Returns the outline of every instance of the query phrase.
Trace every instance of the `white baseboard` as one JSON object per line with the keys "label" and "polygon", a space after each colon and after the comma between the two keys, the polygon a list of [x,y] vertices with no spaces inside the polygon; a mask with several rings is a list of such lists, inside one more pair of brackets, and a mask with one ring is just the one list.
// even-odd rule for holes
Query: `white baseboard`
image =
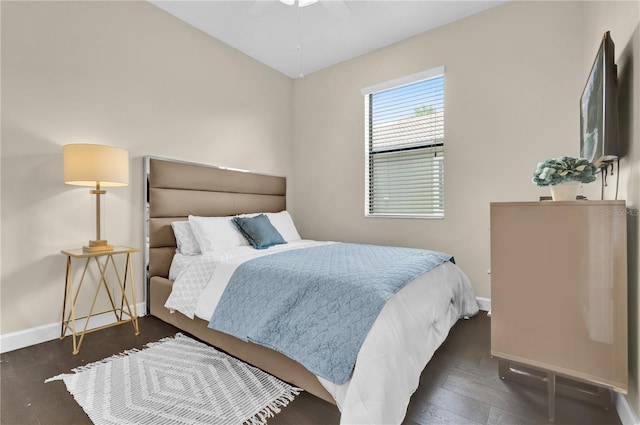
{"label": "white baseboard", "polygon": [[621,421],[622,425],[640,425],[640,420],[631,407],[627,398],[624,394],[614,392],[614,405]]}
{"label": "white baseboard", "polygon": [[[4,353],[59,338],[61,329],[61,323],[58,322],[6,334],[0,335],[0,353]],[[87,328],[92,329],[107,325],[116,322],[112,313],[106,313],[92,317]],[[138,303],[136,306],[139,316],[143,316],[146,309],[145,303]],[[85,319],[76,321],[76,328],[80,330],[85,326]],[[69,330],[65,335],[70,335]]]}
{"label": "white baseboard", "polygon": [[491,308],[491,299],[489,298],[480,297],[476,297],[476,300],[478,304],[480,310],[490,312]]}

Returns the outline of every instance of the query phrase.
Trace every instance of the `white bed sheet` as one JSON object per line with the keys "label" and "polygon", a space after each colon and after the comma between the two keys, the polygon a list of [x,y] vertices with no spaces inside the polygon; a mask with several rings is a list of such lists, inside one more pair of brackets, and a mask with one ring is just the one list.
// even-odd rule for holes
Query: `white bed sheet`
{"label": "white bed sheet", "polygon": [[[341,424],[400,424],[404,418],[411,395],[418,387],[420,374],[436,350],[446,338],[450,329],[459,318],[474,315],[479,311],[472,287],[466,275],[453,263],[447,262],[419,276],[402,289],[387,302],[363,343],[352,375],[348,381],[339,386],[319,377],[320,382],[335,399],[341,412]],[[260,251],[249,247],[238,251],[217,263],[209,281],[198,290],[197,305],[185,308],[204,320],[209,320],[232,274],[239,265],[253,258],[281,251],[328,243],[305,240]],[[181,282],[180,275],[174,284],[173,292],[184,291],[191,283]],[[169,298],[166,307],[173,309]]]}

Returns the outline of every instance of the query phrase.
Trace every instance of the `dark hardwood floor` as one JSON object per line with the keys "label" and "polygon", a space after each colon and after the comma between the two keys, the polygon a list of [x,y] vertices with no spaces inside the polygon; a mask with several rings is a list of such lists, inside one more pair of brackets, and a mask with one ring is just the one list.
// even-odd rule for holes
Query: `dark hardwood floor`
{"label": "dark hardwood floor", "polygon": [[[452,330],[448,338],[422,373],[419,387],[412,398],[404,424],[408,425],[423,424],[478,424],[509,425],[548,424],[546,417],[546,392],[517,383],[500,380],[497,375],[497,361],[490,358],[490,320],[483,311],[472,319],[459,321]],[[68,373],[72,368],[96,361],[131,348],[141,348],[147,343],[177,333],[175,328],[153,317],[140,318],[141,335],[134,337],[131,326],[123,325],[88,334],[78,355],[72,355],[71,339],[55,340],[1,355],[0,370],[1,389],[0,398],[1,409],[0,420],[1,424],[90,424],[89,419],[67,391],[62,381],[56,381],[44,384],[44,379],[63,373]],[[306,393],[302,393],[287,407],[269,421],[269,425],[339,424],[339,411],[336,407]],[[556,424],[600,425],[621,424],[614,409],[608,410],[558,395],[556,403]]]}

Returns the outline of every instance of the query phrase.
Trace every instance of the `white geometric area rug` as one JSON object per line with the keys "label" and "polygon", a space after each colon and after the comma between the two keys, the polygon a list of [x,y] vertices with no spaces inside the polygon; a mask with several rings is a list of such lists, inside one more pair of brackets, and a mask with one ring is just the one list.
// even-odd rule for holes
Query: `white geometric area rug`
{"label": "white geometric area rug", "polygon": [[174,336],[147,345],[143,350],[130,350],[106,359],[74,369],[72,374],[64,374],[50,378],[45,381],[63,380],[68,390],[95,425],[150,424],[154,425],[175,424],[227,424],[232,425],[249,424],[253,425],[264,424],[292,400],[302,390],[291,386],[257,368],[248,365],[209,346],[178,333]]}

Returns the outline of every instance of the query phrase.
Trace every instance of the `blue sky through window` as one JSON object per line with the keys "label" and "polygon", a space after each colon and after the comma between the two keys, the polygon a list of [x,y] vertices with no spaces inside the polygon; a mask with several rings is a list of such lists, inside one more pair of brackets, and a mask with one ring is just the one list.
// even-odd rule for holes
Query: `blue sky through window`
{"label": "blue sky through window", "polygon": [[433,108],[434,112],[442,112],[444,108],[444,75],[436,77],[380,92],[372,94],[372,102],[373,106],[372,117],[372,124],[375,125],[396,121],[416,116],[416,111],[422,108]]}

